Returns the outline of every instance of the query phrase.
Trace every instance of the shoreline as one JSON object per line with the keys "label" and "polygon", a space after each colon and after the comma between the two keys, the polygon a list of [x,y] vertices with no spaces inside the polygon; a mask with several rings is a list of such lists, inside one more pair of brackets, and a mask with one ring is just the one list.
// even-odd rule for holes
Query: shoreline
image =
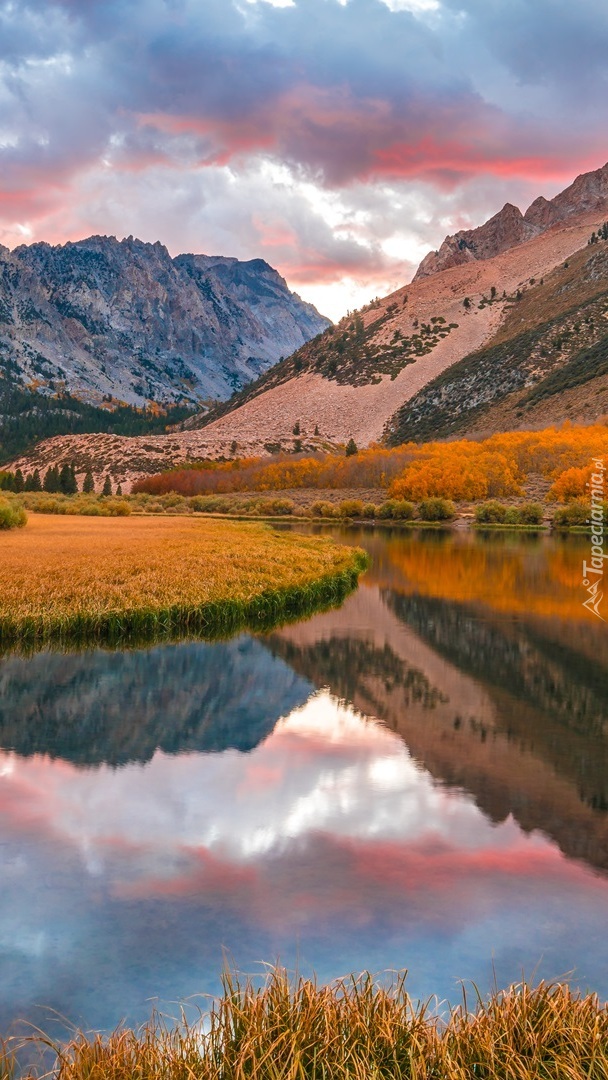
{"label": "shoreline", "polygon": [[262,522],[236,522],[166,518],[91,518],[83,516],[33,515],[29,525],[3,542],[3,560],[0,569],[0,651],[35,650],[49,646],[126,645],[178,640],[185,636],[208,640],[227,638],[245,629],[263,631],[341,603],[354,588],[370,560],[364,551],[327,540],[281,533]]}
{"label": "shoreline", "polygon": [[0,1040],[0,1075],[16,1075],[21,1064],[25,1078],[37,1075],[36,1059],[49,1080],[102,1080],[139,1075],[166,1080],[183,1080],[184,1075],[199,1080],[224,1080],[228,1077],[303,1078],[329,1077],[338,1080],[367,1076],[393,1080],[427,1077],[448,1080],[477,1076],[492,1080],[508,1077],[568,1077],[572,1080],[603,1080],[608,1072],[608,1009],[595,993],[582,993],[564,983],[515,984],[482,997],[474,983],[470,996],[474,1004],[471,1008],[463,985],[461,1005],[445,1005],[439,1016],[429,1002],[416,1002],[406,991],[407,972],[395,972],[379,980],[368,972],[324,984],[272,967],[264,980],[246,979],[227,971],[222,975],[222,993],[191,1023],[182,1009],[181,1023],[168,1022],[158,1011],[138,1030],[122,1026],[107,1034],[72,1029],[66,1045],[38,1030],[34,1035]]}

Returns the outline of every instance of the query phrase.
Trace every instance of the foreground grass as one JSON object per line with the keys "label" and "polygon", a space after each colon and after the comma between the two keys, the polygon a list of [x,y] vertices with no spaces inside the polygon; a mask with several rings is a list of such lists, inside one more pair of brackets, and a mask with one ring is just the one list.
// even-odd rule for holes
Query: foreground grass
{"label": "foreground grass", "polygon": [[341,600],[355,585],[367,559],[363,552],[324,539],[277,533],[265,525],[211,520],[105,518],[33,516],[25,528],[3,535],[0,551],[0,645],[39,644],[48,641],[161,637],[193,632],[208,637],[223,636],[246,626],[258,628],[307,613],[316,607]]}
{"label": "foreground grass", "polygon": [[[604,1080],[608,1075],[608,1010],[592,995],[584,997],[559,984],[540,984],[535,990],[523,985],[497,993],[471,1011],[464,1005],[451,1011],[445,1022],[410,1000],[401,977],[388,989],[378,986],[369,974],[324,987],[303,979],[293,984],[281,970],[274,970],[262,988],[224,977],[224,994],[198,1024],[168,1028],[158,1017],[139,1031],[119,1030],[109,1036],[77,1034],[66,1047],[53,1047],[57,1062],[47,1075],[53,1080],[257,1080],[424,1080],[530,1080],[534,1077],[555,1080]],[[4,1068],[0,1058],[0,1076],[10,1076],[11,1063],[6,1051]]]}

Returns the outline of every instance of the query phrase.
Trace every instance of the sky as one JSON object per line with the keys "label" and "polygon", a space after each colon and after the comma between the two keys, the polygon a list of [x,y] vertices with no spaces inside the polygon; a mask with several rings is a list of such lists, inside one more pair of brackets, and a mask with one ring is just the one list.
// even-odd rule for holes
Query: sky
{"label": "sky", "polygon": [[291,288],[332,318],[409,282],[420,259],[450,232],[480,224],[509,200],[524,209],[540,193],[550,198],[580,174],[608,161],[608,5],[605,0],[403,0],[56,0],[0,0],[0,243],[10,247],[41,240],[58,244],[97,233],[162,241],[173,255],[186,251],[265,259],[285,276]]}

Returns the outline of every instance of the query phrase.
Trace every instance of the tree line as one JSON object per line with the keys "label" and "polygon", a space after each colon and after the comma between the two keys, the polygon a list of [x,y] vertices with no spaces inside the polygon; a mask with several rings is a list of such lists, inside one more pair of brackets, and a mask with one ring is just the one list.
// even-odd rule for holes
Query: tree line
{"label": "tree line", "polygon": [[[95,490],[95,481],[92,471],[88,470],[85,474],[80,490],[74,464],[65,463],[61,467],[57,465],[49,467],[42,478],[39,470],[35,469],[32,473],[24,475],[21,469],[0,471],[0,489],[18,494],[25,492],[42,492],[69,495],[77,494],[81,489],[84,494],[92,494]],[[120,483],[113,493],[111,477],[106,474],[101,494],[107,496],[114,494],[121,495],[122,491]]]}

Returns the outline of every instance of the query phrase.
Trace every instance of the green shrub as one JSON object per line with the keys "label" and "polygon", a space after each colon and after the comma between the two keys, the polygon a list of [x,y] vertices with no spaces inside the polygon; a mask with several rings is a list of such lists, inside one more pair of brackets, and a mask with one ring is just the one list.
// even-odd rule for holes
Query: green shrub
{"label": "green shrub", "polygon": [[339,504],[338,511],[341,517],[359,518],[363,516],[364,506],[362,500],[348,499],[343,501]]}
{"label": "green shrub", "polygon": [[393,518],[397,520],[412,520],[416,514],[416,509],[414,504],[406,500],[395,500],[393,508]]}
{"label": "green shrub", "polygon": [[520,524],[522,520],[519,509],[516,507],[508,507],[505,514],[504,523],[510,525],[516,525]]}
{"label": "green shrub", "polygon": [[259,504],[259,508],[262,513],[274,516],[288,516],[293,514],[295,509],[295,504],[292,499],[284,498],[262,499]]}
{"label": "green shrub", "polygon": [[[583,501],[585,499],[576,499],[567,504],[564,508],[556,511],[553,520],[553,524],[558,528],[568,528],[573,525],[589,525],[591,522],[591,503]],[[608,502],[603,502],[603,517],[604,525],[608,528]]]}
{"label": "green shrub", "polygon": [[456,511],[454,503],[450,500],[437,497],[433,497],[422,500],[418,506],[418,515],[423,521],[434,522],[447,521],[451,520],[455,517]]}
{"label": "green shrub", "polygon": [[475,510],[475,518],[476,522],[481,524],[500,523],[504,523],[507,511],[507,507],[496,500],[490,500],[477,506]]}
{"label": "green shrub", "polygon": [[321,500],[317,500],[311,504],[311,513],[316,517],[331,518],[337,516],[337,508],[330,502]]}
{"label": "green shrub", "polygon": [[199,512],[208,512],[210,502],[214,502],[213,497],[198,495],[189,498],[188,503],[192,511]]}
{"label": "green shrub", "polygon": [[362,517],[365,519],[375,519],[377,515],[377,508],[375,504],[371,503],[368,503],[363,505]]}
{"label": "green shrub", "polygon": [[6,499],[2,498],[0,501],[0,530],[6,530],[25,526],[28,520],[27,513],[23,505],[19,502],[10,502]]}
{"label": "green shrub", "polygon": [[160,501],[165,508],[169,508],[182,507],[187,504],[188,500],[185,496],[172,492],[168,493],[168,494],[160,496]]}
{"label": "green shrub", "polygon": [[526,503],[519,507],[520,520],[522,524],[531,525],[541,525],[543,521],[544,512],[541,504],[535,503]]}
{"label": "green shrub", "polygon": [[580,499],[573,501],[566,506],[556,511],[553,520],[553,525],[556,527],[568,528],[574,526],[579,526],[588,524],[590,519],[591,509],[590,504]]}
{"label": "green shrub", "polygon": [[394,507],[398,504],[398,500],[389,499],[378,506],[376,506],[376,517],[381,520],[392,519],[394,515]]}
{"label": "green shrub", "polygon": [[125,499],[108,499],[105,501],[104,508],[105,512],[110,516],[122,517],[131,515],[132,510],[131,506]]}

